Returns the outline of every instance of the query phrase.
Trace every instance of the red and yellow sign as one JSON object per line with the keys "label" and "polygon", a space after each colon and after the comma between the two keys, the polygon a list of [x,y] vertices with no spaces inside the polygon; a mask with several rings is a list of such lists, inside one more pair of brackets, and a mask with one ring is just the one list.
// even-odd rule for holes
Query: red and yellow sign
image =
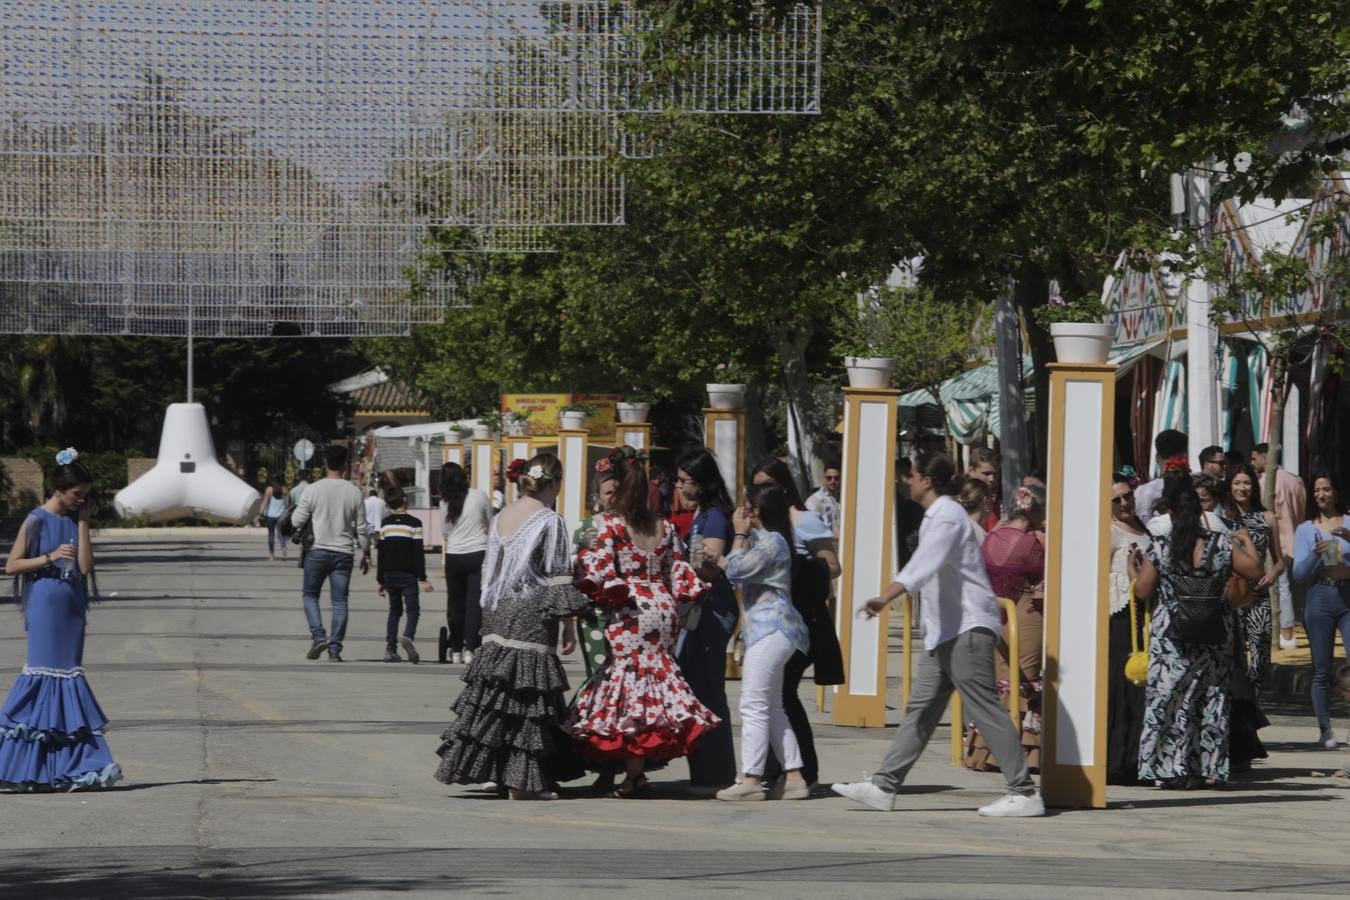
{"label": "red and yellow sign", "polygon": [[559,431],[559,414],[563,407],[574,401],[594,404],[597,412],[588,420],[587,425],[591,438],[601,441],[614,439],[617,420],[617,403],[622,400],[621,395],[609,394],[588,394],[541,393],[537,394],[502,394],[500,406],[503,413],[520,411],[529,413],[529,432],[531,436],[554,435]]}

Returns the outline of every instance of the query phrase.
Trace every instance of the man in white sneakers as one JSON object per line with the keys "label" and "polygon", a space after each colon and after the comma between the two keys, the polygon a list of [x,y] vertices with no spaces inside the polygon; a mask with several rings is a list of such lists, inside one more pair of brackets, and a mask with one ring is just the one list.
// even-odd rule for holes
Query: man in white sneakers
{"label": "man in white sneakers", "polygon": [[860,612],[871,619],[901,594],[919,592],[924,653],[920,657],[909,706],[884,760],[870,781],[833,785],[833,792],[884,812],[893,809],[896,793],[929,741],[955,688],[961,692],[966,711],[999,763],[1008,785],[1005,796],[979,809],[980,815],[996,817],[1029,817],[1045,815],[1045,807],[1030,776],[1021,739],[997,697],[993,655],[1002,628],[1001,613],[987,575],[974,525],[965,510],[954,500],[956,467],[950,457],[934,455],[921,458],[910,471],[910,496],[925,509],[917,551],[883,594],[868,601]]}

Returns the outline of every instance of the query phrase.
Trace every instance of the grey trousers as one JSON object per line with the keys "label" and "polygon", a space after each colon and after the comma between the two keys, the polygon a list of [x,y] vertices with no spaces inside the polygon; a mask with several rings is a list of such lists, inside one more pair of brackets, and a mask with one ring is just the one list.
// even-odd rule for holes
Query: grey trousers
{"label": "grey trousers", "polygon": [[965,717],[974,722],[987,746],[993,753],[1005,777],[1008,793],[1033,794],[1036,786],[1030,777],[1020,735],[997,697],[994,660],[997,637],[987,628],[975,628],[937,646],[934,650],[921,653],[914,677],[908,710],[879,769],[872,777],[872,784],[894,794],[927,745],[943,714],[954,687],[963,697]]}

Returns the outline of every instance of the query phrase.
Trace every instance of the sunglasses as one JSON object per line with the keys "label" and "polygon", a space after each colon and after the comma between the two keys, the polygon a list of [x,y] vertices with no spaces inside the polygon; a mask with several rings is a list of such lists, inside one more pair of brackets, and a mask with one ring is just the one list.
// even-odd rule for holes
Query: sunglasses
{"label": "sunglasses", "polygon": [[1113,505],[1121,505],[1127,500],[1134,500],[1134,494],[1132,490],[1131,492],[1126,493],[1119,496],[1113,497],[1111,501]]}

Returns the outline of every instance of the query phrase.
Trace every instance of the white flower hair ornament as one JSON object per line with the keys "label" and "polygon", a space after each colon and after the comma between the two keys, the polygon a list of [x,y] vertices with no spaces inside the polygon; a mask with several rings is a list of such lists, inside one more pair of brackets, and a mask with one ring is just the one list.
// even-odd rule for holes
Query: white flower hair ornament
{"label": "white flower hair ornament", "polygon": [[60,465],[64,466],[73,464],[79,459],[79,453],[72,446],[58,452],[55,456],[56,462]]}

